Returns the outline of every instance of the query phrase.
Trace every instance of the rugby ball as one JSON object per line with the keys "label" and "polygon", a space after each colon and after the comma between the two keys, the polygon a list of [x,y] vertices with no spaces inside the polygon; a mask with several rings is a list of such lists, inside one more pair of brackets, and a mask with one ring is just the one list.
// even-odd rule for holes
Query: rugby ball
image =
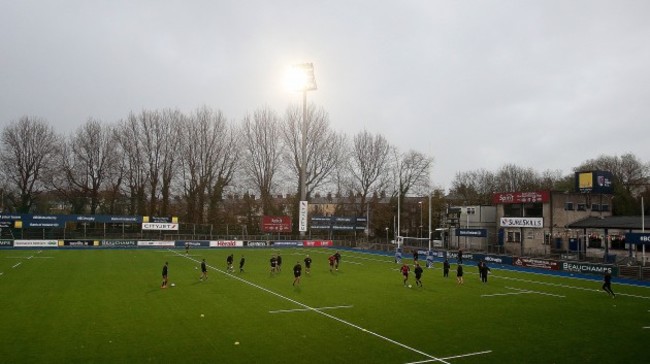
{"label": "rugby ball", "polygon": [[175,283],[171,283],[171,287],[175,287]]}
{"label": "rugby ball", "polygon": [[[408,288],[412,288],[412,284],[411,286],[409,283]],[[172,285],[173,287],[173,284]]]}

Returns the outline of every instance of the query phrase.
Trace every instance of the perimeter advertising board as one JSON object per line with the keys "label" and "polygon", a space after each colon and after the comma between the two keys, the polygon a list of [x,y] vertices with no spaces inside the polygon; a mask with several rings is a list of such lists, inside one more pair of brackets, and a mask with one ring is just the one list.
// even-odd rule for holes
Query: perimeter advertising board
{"label": "perimeter advertising board", "polygon": [[14,247],[57,247],[58,245],[58,241],[56,240],[14,240]]}
{"label": "perimeter advertising board", "polygon": [[270,233],[291,232],[292,227],[291,224],[291,218],[288,216],[263,216],[262,219],[261,230],[266,233]]}
{"label": "perimeter advertising board", "polygon": [[560,270],[560,266],[559,262],[550,260],[519,257],[513,257],[513,265],[516,266],[530,268],[535,268],[549,270]]}
{"label": "perimeter advertising board", "polygon": [[492,197],[493,204],[497,205],[500,204],[510,204],[533,203],[545,203],[550,201],[550,191],[534,191],[532,192],[520,192],[498,193],[494,193]]}
{"label": "perimeter advertising board", "polygon": [[650,233],[626,233],[625,236],[625,242],[630,244],[641,245],[650,245]]}

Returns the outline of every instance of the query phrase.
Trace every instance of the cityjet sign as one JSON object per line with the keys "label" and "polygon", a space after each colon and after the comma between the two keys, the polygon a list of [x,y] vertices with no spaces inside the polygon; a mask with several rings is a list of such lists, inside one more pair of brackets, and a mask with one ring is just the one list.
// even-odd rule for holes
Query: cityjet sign
{"label": "cityjet sign", "polygon": [[143,223],[142,226],[142,230],[178,230],[178,224],[176,223]]}
{"label": "cityjet sign", "polygon": [[500,218],[500,227],[511,227],[532,228],[543,228],[543,218]]}

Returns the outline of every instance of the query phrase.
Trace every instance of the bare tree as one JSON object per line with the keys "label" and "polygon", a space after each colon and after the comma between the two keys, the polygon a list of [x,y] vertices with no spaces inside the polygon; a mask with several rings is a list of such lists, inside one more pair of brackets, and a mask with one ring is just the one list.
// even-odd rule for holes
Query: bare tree
{"label": "bare tree", "polygon": [[[340,165],[345,154],[346,141],[345,136],[334,131],[330,127],[329,115],[322,109],[317,110],[313,104],[309,106],[305,128],[306,132],[306,170],[305,177],[307,198],[316,190],[322,187],[328,180],[332,178],[333,174]],[[282,136],[286,149],[284,160],[293,178],[297,183],[297,188],[299,192],[300,180],[302,135],[303,131],[302,122],[302,109],[294,106],[288,109],[282,125]]]}
{"label": "bare tree", "polygon": [[[185,221],[200,223],[208,221],[217,221],[224,190],[232,181],[239,159],[240,150],[239,135],[235,127],[228,124],[226,119],[220,111],[213,111],[205,107],[196,110],[187,120],[182,132],[181,155],[181,182],[183,196],[186,206],[186,212]],[[206,220],[204,211],[207,205],[208,216]]]}
{"label": "bare tree", "polygon": [[128,214],[146,215],[146,190],[149,176],[148,176],[145,162],[146,158],[142,141],[144,138],[139,122],[139,117],[132,113],[127,118],[121,122],[117,128],[116,134],[124,157],[123,164],[123,179],[127,189],[125,192],[129,200],[128,209]]}
{"label": "bare tree", "polygon": [[2,131],[0,155],[0,161],[4,174],[16,190],[19,199],[15,203],[17,212],[28,213],[41,193],[45,190],[46,183],[54,169],[54,163],[61,138],[55,134],[54,130],[45,120],[35,117],[23,116],[17,122],[13,122]]}
{"label": "bare tree", "polygon": [[52,184],[62,197],[71,204],[73,213],[84,213],[87,206],[91,214],[95,214],[101,202],[101,193],[105,186],[110,175],[113,174],[119,160],[119,156],[117,152],[115,135],[111,126],[103,125],[100,121],[89,119],[86,123],[77,129],[64,145],[58,159],[59,173],[52,178]]}
{"label": "bare tree", "polygon": [[353,139],[352,148],[348,161],[347,170],[350,179],[349,183],[350,189],[355,195],[360,197],[360,203],[357,209],[357,213],[361,214],[365,208],[368,197],[375,191],[381,191],[387,182],[384,178],[387,174],[390,164],[390,154],[391,148],[387,140],[381,135],[373,135],[365,130],[355,135]]}
{"label": "bare tree", "polygon": [[267,107],[255,111],[252,116],[248,115],[244,118],[243,125],[244,151],[243,166],[244,172],[259,191],[262,204],[263,215],[273,212],[272,193],[274,186],[274,179],[280,166],[282,151],[282,144],[279,142],[282,136],[279,119],[273,111]]}
{"label": "bare tree", "polygon": [[399,193],[402,199],[409,193],[414,192],[421,195],[429,193],[430,179],[430,174],[433,161],[433,157],[428,157],[421,153],[413,150],[403,154],[394,149],[394,155],[396,161],[394,171],[396,175],[392,178],[398,184],[394,190]]}

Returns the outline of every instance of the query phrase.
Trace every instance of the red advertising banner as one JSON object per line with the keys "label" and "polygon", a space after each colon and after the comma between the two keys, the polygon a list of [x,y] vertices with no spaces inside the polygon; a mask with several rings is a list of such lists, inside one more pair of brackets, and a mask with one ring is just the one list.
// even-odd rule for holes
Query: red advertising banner
{"label": "red advertising banner", "polygon": [[281,232],[291,232],[291,218],[288,216],[262,216],[262,223],[261,230],[268,233]]}
{"label": "red advertising banner", "polygon": [[333,246],[333,242],[330,240],[327,240],[323,241],[304,241],[303,244],[304,247],[329,247]]}
{"label": "red advertising banner", "polygon": [[527,203],[545,203],[550,201],[550,191],[535,191],[533,192],[522,192],[500,193],[494,193],[492,199],[493,204],[504,204]]}
{"label": "red advertising banner", "polygon": [[560,270],[560,265],[557,261],[553,261],[549,260],[528,258],[518,257],[514,257],[513,262],[514,266],[543,269],[550,270]]}

